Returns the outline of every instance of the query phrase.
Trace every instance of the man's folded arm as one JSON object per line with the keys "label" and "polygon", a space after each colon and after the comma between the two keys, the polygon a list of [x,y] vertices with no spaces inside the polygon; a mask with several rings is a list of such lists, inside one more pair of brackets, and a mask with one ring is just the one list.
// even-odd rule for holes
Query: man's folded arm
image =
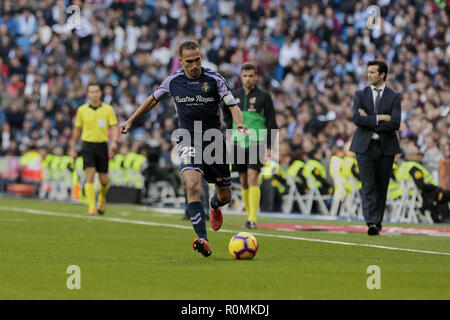
{"label": "man's folded arm", "polygon": [[375,128],[375,132],[380,133],[386,132],[385,133],[396,131],[399,130],[400,126],[401,118],[401,101],[400,94],[398,94],[394,99],[393,105],[394,104],[391,115],[391,120],[387,121],[379,122],[378,126]]}
{"label": "man's folded arm", "polygon": [[367,129],[372,129],[372,130],[376,127],[377,123],[376,115],[370,115],[364,116],[360,115],[359,111],[357,110],[362,109],[363,109],[361,96],[361,92],[356,91],[358,92],[355,93],[353,104],[353,115],[352,119],[356,126],[363,127]]}

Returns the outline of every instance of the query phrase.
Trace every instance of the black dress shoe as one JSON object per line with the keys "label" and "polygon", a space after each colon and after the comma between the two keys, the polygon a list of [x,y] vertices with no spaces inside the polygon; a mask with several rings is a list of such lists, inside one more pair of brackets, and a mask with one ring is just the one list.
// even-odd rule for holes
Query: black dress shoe
{"label": "black dress shoe", "polygon": [[368,226],[368,235],[374,236],[379,235],[379,231],[376,225],[374,224],[372,224]]}

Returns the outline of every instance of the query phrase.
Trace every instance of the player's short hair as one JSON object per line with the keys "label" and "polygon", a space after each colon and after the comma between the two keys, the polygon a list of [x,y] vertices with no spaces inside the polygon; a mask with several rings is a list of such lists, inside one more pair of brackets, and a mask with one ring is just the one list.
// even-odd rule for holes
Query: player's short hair
{"label": "player's short hair", "polygon": [[241,72],[243,71],[254,70],[256,73],[256,68],[255,64],[254,64],[250,62],[244,62],[246,63],[242,64],[241,68]]}
{"label": "player's short hair", "polygon": [[200,47],[197,41],[193,40],[186,40],[180,44],[178,51],[180,57],[181,57],[184,50],[192,50],[199,49],[200,51]]}
{"label": "player's short hair", "polygon": [[378,66],[378,70],[379,74],[383,73],[385,74],[383,79],[385,82],[387,75],[388,71],[388,67],[386,63],[384,61],[380,60],[372,60],[367,63],[367,66],[377,65]]}

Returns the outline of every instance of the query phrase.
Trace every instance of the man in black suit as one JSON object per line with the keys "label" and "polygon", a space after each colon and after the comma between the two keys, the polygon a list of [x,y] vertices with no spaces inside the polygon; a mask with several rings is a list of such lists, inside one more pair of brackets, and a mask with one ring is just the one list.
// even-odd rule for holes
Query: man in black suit
{"label": "man in black suit", "polygon": [[351,145],[350,150],[356,153],[362,186],[361,192],[363,212],[369,235],[378,235],[382,228],[382,223],[386,201],[388,187],[393,165],[395,154],[400,153],[400,149],[396,131],[399,130],[401,118],[401,99],[400,94],[387,87],[385,82],[388,71],[388,67],[385,62],[378,60],[368,61],[367,73],[369,86],[355,93],[353,104],[353,121],[357,127]]}

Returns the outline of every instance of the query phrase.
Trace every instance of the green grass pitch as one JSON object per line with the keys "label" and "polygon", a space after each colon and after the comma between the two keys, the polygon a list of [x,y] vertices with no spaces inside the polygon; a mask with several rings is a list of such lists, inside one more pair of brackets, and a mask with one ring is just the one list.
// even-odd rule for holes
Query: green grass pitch
{"label": "green grass pitch", "polygon": [[[450,238],[421,235],[383,235],[379,237],[370,237],[365,234],[304,231],[281,231],[258,229],[253,232],[259,242],[259,250],[255,258],[249,261],[234,261],[228,251],[228,242],[234,233],[245,229],[234,224],[245,221],[245,215],[224,215],[223,231],[215,232],[208,227],[208,235],[213,252],[212,256],[205,258],[192,250],[192,242],[195,236],[190,221],[181,221],[181,214],[167,214],[155,212],[142,206],[126,205],[107,205],[105,216],[87,217],[85,205],[25,199],[0,198],[0,299],[87,299],[240,300],[357,299],[450,299]],[[67,281],[71,274],[65,272],[71,264],[80,267],[80,289],[67,289]],[[369,289],[366,282],[373,274],[367,272],[367,267],[378,265],[380,289]],[[276,223],[281,221],[261,216],[259,222]],[[300,221],[283,220],[282,223]]]}

